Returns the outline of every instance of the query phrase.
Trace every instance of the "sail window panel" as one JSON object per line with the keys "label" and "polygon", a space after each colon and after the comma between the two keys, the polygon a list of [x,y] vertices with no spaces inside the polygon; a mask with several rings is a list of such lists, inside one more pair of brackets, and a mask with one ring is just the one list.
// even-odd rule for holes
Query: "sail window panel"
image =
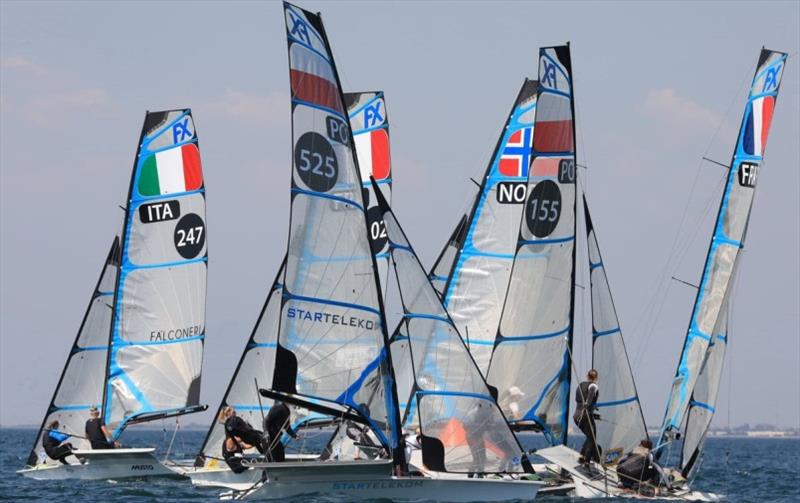
{"label": "sail window panel", "polygon": [[77,341],[77,349],[84,349],[89,348],[95,351],[107,347],[111,322],[112,311],[111,304],[113,301],[111,294],[95,297],[91,302],[91,306],[84,323]]}
{"label": "sail window panel", "polygon": [[365,237],[366,226],[363,212],[353,207],[342,207],[339,201],[302,194],[296,194],[293,201],[292,216],[292,232],[289,245],[286,278],[286,291],[292,295],[330,299],[373,307],[377,305],[376,288],[372,275],[373,265],[370,247]]}
{"label": "sail window panel", "polygon": [[[421,421],[421,429],[423,437],[431,437],[437,440],[443,453],[443,460],[445,471],[455,473],[478,473],[521,472],[520,451],[518,445],[499,410],[491,399],[460,395],[418,394],[418,405]],[[423,460],[426,455],[423,443]]]}
{"label": "sail window panel", "polygon": [[259,403],[267,401],[263,398],[259,399],[258,391],[255,382],[261,388],[267,388],[271,387],[274,370],[276,347],[257,347],[249,349],[242,361],[234,381],[226,398],[226,402],[231,406],[257,407]]}
{"label": "sail window panel", "polygon": [[730,281],[735,259],[738,253],[739,247],[723,243],[716,246],[712,259],[709,265],[710,269],[707,281],[703,284],[702,299],[695,320],[697,327],[705,337],[709,337],[718,319],[724,298]]}
{"label": "sail window panel", "polygon": [[123,346],[117,351],[115,368],[112,369],[109,383],[114,406],[119,405],[109,422],[113,423],[122,416],[115,414],[122,410],[124,416],[136,413],[167,410],[176,410],[198,404],[203,346],[201,339],[177,343],[157,346],[149,345]]}
{"label": "sail window panel", "polygon": [[126,254],[132,263],[139,266],[181,262],[193,258],[204,257],[206,253],[205,198],[203,194],[193,194],[185,197],[160,199],[156,202],[149,200],[133,205],[131,211],[132,223],[126,250]]}
{"label": "sail window panel", "polygon": [[412,402],[412,392],[414,385],[414,372],[411,359],[411,355],[409,347],[410,343],[406,335],[400,335],[391,342],[390,348],[393,365],[401,420],[407,417],[415,422],[417,417],[409,417],[408,409]]}
{"label": "sail window panel", "polygon": [[[98,284],[97,291],[95,294],[106,295],[113,294],[116,284],[118,270],[118,266],[116,264],[108,263]],[[107,304],[111,304],[110,297]],[[116,249],[117,256],[119,251],[120,250]],[[115,262],[118,261],[118,256],[115,260]]]}
{"label": "sail window panel", "polygon": [[56,407],[63,407],[80,406],[85,407],[87,414],[89,406],[99,406],[103,398],[103,387],[107,354],[107,350],[93,350],[89,351],[82,351],[73,355],[70,359],[62,378],[61,384],[53,402]]}
{"label": "sail window panel", "polygon": [[278,338],[279,322],[279,318],[281,307],[281,301],[282,288],[272,289],[269,295],[264,311],[253,334],[252,342],[255,344],[275,344]]}
{"label": "sail window panel", "polygon": [[[595,268],[591,273],[592,322],[595,336],[600,335],[597,340],[615,334],[607,332],[620,329],[618,319],[615,311],[613,305],[610,288],[608,284],[607,277],[603,268]],[[627,358],[623,349],[622,357]]]}
{"label": "sail window panel", "polygon": [[[730,193],[723,217],[723,230],[726,237],[732,240],[742,242],[749,215],[751,210],[754,193],[754,189],[750,187],[741,186],[736,179],[731,184]],[[738,173],[732,173],[731,176],[738,178]]]}
{"label": "sail window panel", "polygon": [[205,325],[206,264],[202,261],[175,266],[149,269],[137,269],[130,272],[121,283],[123,294],[119,300],[121,321],[119,336],[123,341],[156,344],[170,343],[204,336]]}
{"label": "sail window panel", "polygon": [[[148,151],[152,152],[179,145],[189,142],[195,137],[195,129],[192,117],[181,110],[175,110],[163,114],[163,119],[153,124],[145,134],[145,138],[143,142],[143,147]],[[183,116],[182,120],[175,121],[181,117]]]}

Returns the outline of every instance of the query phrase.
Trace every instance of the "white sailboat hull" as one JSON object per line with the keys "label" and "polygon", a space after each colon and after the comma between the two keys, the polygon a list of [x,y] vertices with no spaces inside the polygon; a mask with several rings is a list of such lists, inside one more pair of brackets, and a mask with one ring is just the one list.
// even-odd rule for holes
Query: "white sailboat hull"
{"label": "white sailboat hull", "polygon": [[[131,478],[136,478],[156,476],[177,476],[177,473],[167,467],[157,460],[154,455],[155,448],[126,448],[122,449],[94,450],[75,450],[74,454],[86,460],[84,464],[43,464],[17,471],[20,475],[37,480],[60,480],[69,479],[92,480]],[[74,462],[75,457],[69,457],[67,461]]]}
{"label": "white sailboat hull", "polygon": [[620,497],[638,499],[650,499],[680,501],[714,502],[721,500],[721,496],[711,493],[692,491],[687,488],[680,488],[654,496],[647,496],[619,487],[616,470],[612,467],[603,468],[596,465],[595,473],[589,474],[580,468],[578,461],[579,453],[562,445],[537,450],[536,454],[553,463],[569,473],[574,481],[575,487],[572,496],[582,498]]}
{"label": "white sailboat hull", "polygon": [[[399,501],[421,500],[451,502],[529,500],[533,500],[543,483],[539,482],[495,479],[442,478],[418,477],[397,477],[391,475],[391,461],[359,461],[343,462],[307,462],[265,463],[243,474],[255,478],[255,482],[222,495],[223,499],[240,499],[273,500],[301,496],[307,494],[335,494],[345,496],[350,500],[377,499],[389,499]],[[269,478],[264,482],[259,482],[263,472]]]}

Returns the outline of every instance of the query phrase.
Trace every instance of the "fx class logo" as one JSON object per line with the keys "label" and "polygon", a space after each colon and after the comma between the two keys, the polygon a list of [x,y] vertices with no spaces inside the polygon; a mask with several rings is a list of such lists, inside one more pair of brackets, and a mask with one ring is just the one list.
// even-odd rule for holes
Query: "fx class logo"
{"label": "fx class logo", "polygon": [[173,141],[176,144],[184,142],[186,139],[190,139],[194,136],[189,126],[189,116],[185,116],[183,121],[176,122],[172,127]]}

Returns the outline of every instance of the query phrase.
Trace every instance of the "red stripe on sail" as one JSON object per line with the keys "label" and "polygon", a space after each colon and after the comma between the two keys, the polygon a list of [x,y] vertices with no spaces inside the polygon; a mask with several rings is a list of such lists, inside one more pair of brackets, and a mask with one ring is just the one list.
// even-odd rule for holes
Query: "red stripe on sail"
{"label": "red stripe on sail", "polygon": [[371,132],[371,136],[372,172],[372,176],[377,180],[382,180],[390,177],[391,166],[388,134],[385,130],[382,129]]}
{"label": "red stripe on sail", "polygon": [[554,177],[558,175],[558,168],[560,159],[556,158],[545,158],[539,157],[534,159],[531,168],[531,176],[538,177]]}
{"label": "red stripe on sail", "polygon": [[572,123],[571,119],[570,120],[556,121],[538,122],[535,124],[534,141],[534,149],[538,152],[569,152],[573,151]]}
{"label": "red stripe on sail", "polygon": [[343,114],[343,107],[339,95],[338,87],[334,84],[326,79],[302,71],[291,69],[290,74],[293,98],[338,111]]}
{"label": "red stripe on sail", "polygon": [[774,108],[775,101],[773,96],[768,96],[763,99],[761,123],[761,155],[763,155],[765,151]]}
{"label": "red stripe on sail", "polygon": [[183,169],[186,191],[197,190],[203,185],[203,178],[200,154],[196,144],[188,144],[181,147],[182,151]]}

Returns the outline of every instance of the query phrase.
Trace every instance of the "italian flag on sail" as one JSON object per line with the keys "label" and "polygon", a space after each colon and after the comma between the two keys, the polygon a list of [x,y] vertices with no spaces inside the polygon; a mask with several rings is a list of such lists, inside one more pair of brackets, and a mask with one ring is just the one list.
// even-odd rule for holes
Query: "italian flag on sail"
{"label": "italian flag on sail", "polygon": [[144,196],[164,195],[195,190],[199,189],[203,184],[201,161],[197,146],[193,143],[170,149],[151,155],[144,161],[139,177],[138,185],[139,193]]}

